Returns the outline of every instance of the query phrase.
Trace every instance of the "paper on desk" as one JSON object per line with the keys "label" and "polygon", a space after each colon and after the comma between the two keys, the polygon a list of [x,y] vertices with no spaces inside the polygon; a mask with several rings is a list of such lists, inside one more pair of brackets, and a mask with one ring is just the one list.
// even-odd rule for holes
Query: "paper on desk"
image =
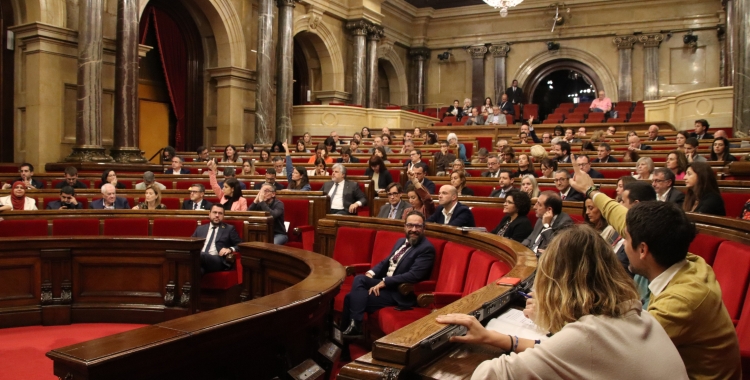
{"label": "paper on desk", "polygon": [[504,334],[517,336],[520,338],[535,340],[544,340],[549,339],[546,335],[547,333],[539,328],[534,322],[524,316],[523,311],[511,308],[510,308],[498,317],[493,319],[487,324],[486,328]]}

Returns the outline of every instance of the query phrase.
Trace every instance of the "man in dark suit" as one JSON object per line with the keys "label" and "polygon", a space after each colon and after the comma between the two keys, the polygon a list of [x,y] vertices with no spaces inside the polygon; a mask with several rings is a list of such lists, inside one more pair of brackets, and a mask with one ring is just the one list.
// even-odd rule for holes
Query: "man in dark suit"
{"label": "man in dark suit", "polygon": [[183,174],[190,174],[190,170],[186,168],[183,167],[183,160],[180,156],[176,156],[171,159],[171,168],[166,170],[164,174],[176,174],[174,175]]}
{"label": "man in dark suit", "polygon": [[493,191],[490,195],[491,198],[497,197],[501,198],[505,198],[506,194],[510,191],[514,189],[513,184],[515,179],[510,171],[506,169],[501,169],[498,178],[499,187]]}
{"label": "man in dark suit", "polygon": [[85,189],[89,188],[83,183],[78,180],[78,170],[74,167],[70,166],[65,168],[65,181],[56,184],[55,187],[56,189],[60,189],[66,186],[69,186],[74,188]]}
{"label": "man in dark suit", "polygon": [[352,154],[350,147],[342,147],[340,157],[335,161],[338,163],[360,163],[360,160]]}
{"label": "man in dark suit", "polygon": [[600,143],[597,149],[597,158],[591,162],[598,163],[604,163],[619,162],[617,159],[611,156],[611,146],[607,143]]}
{"label": "man in dark suit", "polygon": [[443,116],[445,117],[452,116],[456,116],[460,120],[463,116],[463,109],[460,105],[458,100],[454,100],[453,104],[449,107]]}
{"label": "man in dark suit", "polygon": [[508,95],[504,94],[503,94],[501,98],[501,102],[498,104],[501,112],[502,113],[506,115],[514,115],[515,113],[514,107],[512,103],[508,100]]}
{"label": "man in dark suit", "polygon": [[582,171],[586,173],[592,178],[603,179],[604,175],[596,170],[591,168],[589,157],[586,155],[578,155],[576,159],[576,164]]}
{"label": "man in dark suit", "polygon": [[89,204],[89,209],[129,209],[131,208],[127,199],[116,196],[116,188],[111,184],[107,183],[101,186],[101,191],[103,198],[96,200]]}
{"label": "man in dark suit", "polygon": [[238,250],[238,246],[242,241],[237,232],[233,226],[223,223],[224,213],[224,208],[220,205],[216,204],[211,207],[209,214],[210,224],[200,225],[195,231],[191,237],[205,238],[206,240],[201,251],[201,270],[202,274],[229,270],[234,267],[234,255],[229,255]]}
{"label": "man in dark suit", "polygon": [[189,190],[190,192],[190,199],[183,202],[182,209],[185,210],[209,210],[213,204],[203,198],[205,194],[205,187],[201,184],[195,184],[190,186]]}
{"label": "man in dark suit", "polygon": [[389,202],[381,207],[377,217],[380,218],[395,219],[402,220],[403,212],[408,208],[412,206],[409,203],[401,199],[403,188],[399,183],[393,183],[387,185],[386,192]]}
{"label": "man in dark suit", "polygon": [[707,120],[703,119],[699,119],[695,121],[694,128],[694,132],[688,137],[694,137],[699,140],[704,139],[708,139],[713,140],[714,136],[708,133],[708,130],[710,126]]}
{"label": "man in dark suit", "polygon": [[584,195],[578,192],[570,186],[569,182],[570,176],[569,172],[564,169],[560,169],[554,173],[554,180],[555,186],[559,192],[559,197],[564,201],[584,201]]}
{"label": "man in dark suit", "polygon": [[403,283],[410,283],[414,284],[429,279],[435,258],[435,248],[424,235],[425,223],[424,216],[418,211],[411,211],[406,219],[405,228],[406,237],[398,240],[394,246],[389,256],[363,275],[357,275],[354,280],[350,292],[345,296],[341,322],[344,337],[351,338],[362,336],[361,323],[365,312],[371,313],[388,306],[397,306],[403,309],[412,308],[416,303],[416,296],[412,293],[403,296],[397,289]]}
{"label": "man in dark suit", "polygon": [[566,213],[562,212],[562,201],[557,193],[550,191],[546,191],[541,193],[534,207],[537,218],[536,224],[531,234],[521,243],[525,246],[531,249],[538,256],[543,253],[549,243],[557,232],[568,226],[573,224],[573,220]]}
{"label": "man in dark suit", "polygon": [[458,197],[457,189],[450,185],[443,185],[440,189],[438,196],[439,204],[435,211],[427,220],[429,222],[457,227],[475,227],[475,222],[474,217],[470,209],[466,206],[457,201]]}
{"label": "man in dark suit", "polygon": [[565,141],[559,141],[558,143],[553,145],[551,151],[554,155],[554,159],[559,163],[572,163],[570,155],[571,148],[569,143]]}
{"label": "man in dark suit", "polygon": [[656,125],[650,125],[648,129],[648,137],[649,135],[648,141],[664,141],[666,140],[664,136],[660,136],[659,133],[659,127]]}
{"label": "man in dark suit", "polygon": [[653,174],[652,185],[656,193],[657,199],[659,201],[666,201],[675,203],[681,207],[684,203],[685,195],[679,190],[674,188],[675,176],[673,172],[666,168],[656,168]]}
{"label": "man in dark suit", "polygon": [[637,151],[644,150],[652,150],[652,147],[641,143],[640,137],[636,134],[632,134],[628,139],[629,143],[628,149]]}
{"label": "man in dark suit", "polygon": [[518,81],[514,79],[512,82],[512,86],[508,88],[505,93],[512,104],[521,104],[523,101],[523,93],[522,89],[518,85]]}
{"label": "man in dark suit", "polygon": [[501,172],[499,168],[500,162],[499,157],[495,153],[488,155],[487,162],[487,166],[488,170],[481,173],[481,177],[493,178],[497,178]]}
{"label": "man in dark suit", "polygon": [[2,189],[6,190],[11,189],[11,184],[17,181],[23,182],[27,189],[44,189],[44,183],[33,178],[34,172],[34,168],[32,164],[28,163],[22,163],[19,168],[20,178],[17,179],[3,185]]}
{"label": "man in dark suit", "polygon": [[60,201],[55,201],[49,202],[45,208],[49,210],[70,209],[83,209],[82,205],[75,200],[75,191],[73,187],[69,186],[63,186],[60,192]]}
{"label": "man in dark suit", "polygon": [[435,194],[435,183],[425,177],[427,170],[427,166],[422,161],[412,167],[412,171],[417,179],[424,188],[431,194]]}
{"label": "man in dark suit", "polygon": [[274,168],[267,168],[265,175],[265,182],[259,182],[254,184],[254,190],[260,190],[263,185],[267,183],[273,185],[277,191],[284,189],[284,186],[277,182],[276,181],[276,177],[277,173]]}
{"label": "man in dark suit", "polygon": [[331,181],[325,183],[321,189],[324,193],[329,195],[331,202],[330,214],[351,215],[356,215],[358,208],[367,205],[367,198],[360,188],[358,182],[346,181],[346,167],[342,164],[336,163],[332,167]]}

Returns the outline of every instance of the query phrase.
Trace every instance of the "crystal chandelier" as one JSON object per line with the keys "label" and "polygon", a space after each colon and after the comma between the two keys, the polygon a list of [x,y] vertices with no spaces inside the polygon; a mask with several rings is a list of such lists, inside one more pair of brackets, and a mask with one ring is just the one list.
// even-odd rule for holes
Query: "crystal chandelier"
{"label": "crystal chandelier", "polygon": [[484,0],[484,2],[493,7],[500,10],[500,14],[502,17],[506,17],[508,13],[508,8],[517,6],[524,0]]}

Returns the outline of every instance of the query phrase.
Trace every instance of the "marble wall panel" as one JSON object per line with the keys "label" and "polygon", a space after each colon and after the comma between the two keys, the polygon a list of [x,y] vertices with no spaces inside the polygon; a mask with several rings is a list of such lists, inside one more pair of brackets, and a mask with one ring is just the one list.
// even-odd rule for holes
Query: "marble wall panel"
{"label": "marble wall panel", "polygon": [[704,47],[700,47],[694,50],[690,48],[670,48],[670,84],[676,85],[683,84],[700,84],[706,82],[706,55]]}

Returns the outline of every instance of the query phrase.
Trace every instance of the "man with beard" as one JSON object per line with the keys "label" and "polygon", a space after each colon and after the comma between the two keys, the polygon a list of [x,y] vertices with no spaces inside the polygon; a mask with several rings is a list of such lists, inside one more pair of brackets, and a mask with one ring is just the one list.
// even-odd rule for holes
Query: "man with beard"
{"label": "man with beard", "polygon": [[204,238],[206,239],[200,255],[201,267],[202,274],[213,272],[225,271],[234,268],[235,260],[233,253],[238,250],[238,246],[242,241],[234,227],[230,225],[223,223],[224,215],[224,210],[221,204],[215,204],[211,207],[209,215],[210,223],[199,226],[195,231],[191,237]]}
{"label": "man with beard", "polygon": [[435,248],[424,235],[425,223],[424,215],[418,211],[411,211],[407,216],[405,226],[405,238],[399,239],[394,246],[389,256],[363,275],[357,275],[354,280],[350,292],[345,296],[341,321],[341,326],[346,329],[342,332],[345,338],[352,338],[361,337],[362,333],[361,323],[365,312],[372,313],[382,308],[395,305],[401,309],[409,309],[416,304],[416,296],[412,293],[408,295],[402,295],[398,290],[399,285],[403,283],[416,283],[427,280],[430,276],[435,256]]}

